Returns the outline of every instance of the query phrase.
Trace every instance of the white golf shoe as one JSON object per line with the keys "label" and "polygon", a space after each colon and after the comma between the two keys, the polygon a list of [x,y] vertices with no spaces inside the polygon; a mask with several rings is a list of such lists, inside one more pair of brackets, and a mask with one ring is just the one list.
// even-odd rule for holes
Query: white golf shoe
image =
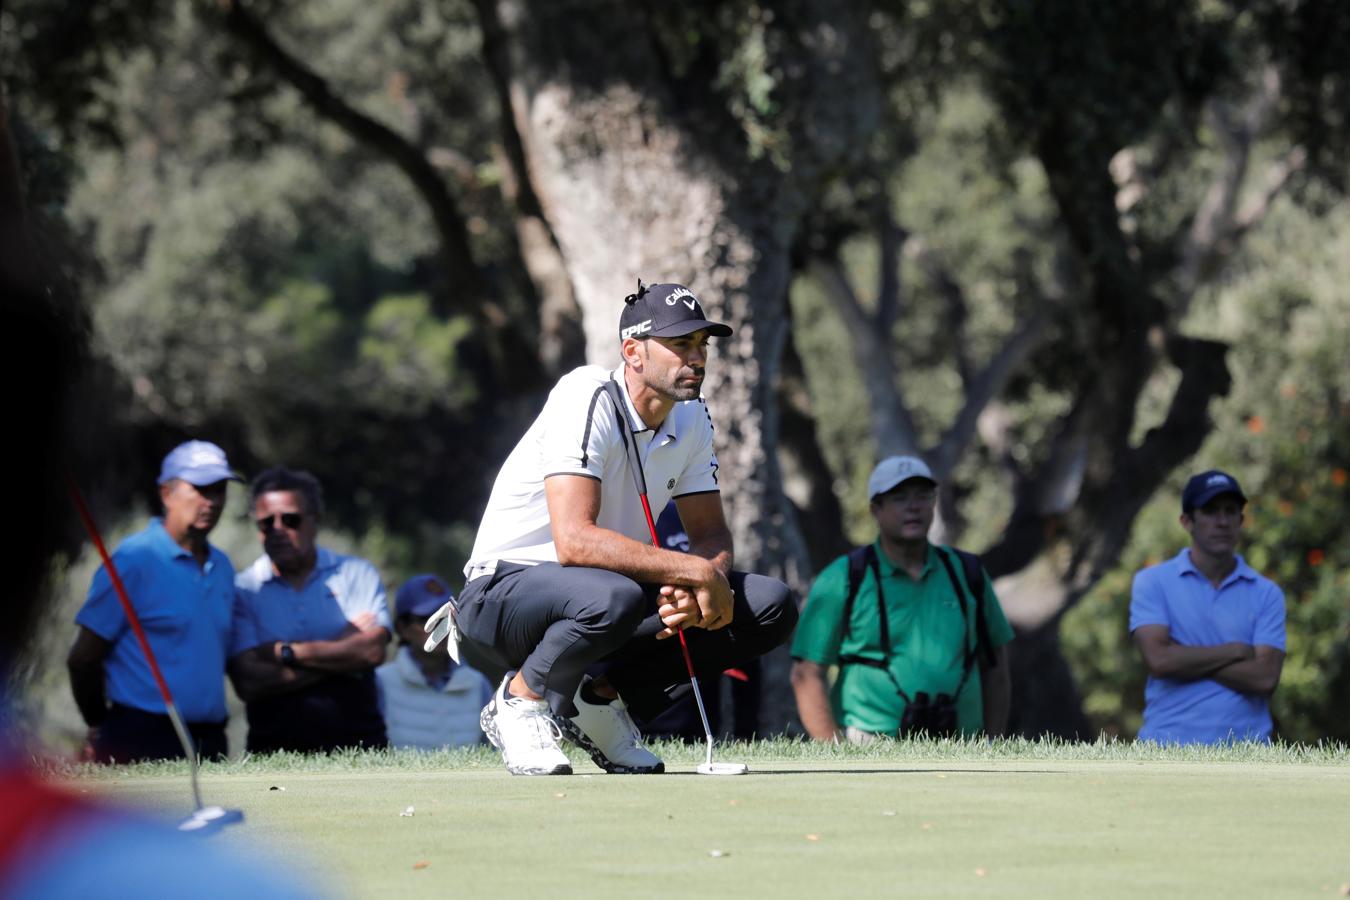
{"label": "white golf shoe", "polygon": [[[565,736],[586,751],[597,765],[607,772],[618,774],[651,774],[664,772],[664,762],[643,745],[640,733],[627,711],[621,698],[604,704],[587,703],[580,688],[573,699],[579,714],[572,718],[556,717],[556,721]],[[584,678],[582,684],[586,684],[590,678]]]}
{"label": "white golf shoe", "polygon": [[510,696],[507,686],[512,676],[508,674],[480,715],[480,725],[491,744],[500,751],[508,771],[517,775],[563,775],[572,773],[570,762],[558,745],[562,736],[550,712],[546,701]]}

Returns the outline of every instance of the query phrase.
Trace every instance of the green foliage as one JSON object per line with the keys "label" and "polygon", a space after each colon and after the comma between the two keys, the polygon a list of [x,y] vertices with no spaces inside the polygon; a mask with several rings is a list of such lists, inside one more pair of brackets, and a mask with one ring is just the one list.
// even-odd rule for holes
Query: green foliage
{"label": "green foliage", "polygon": [[[521,428],[514,398],[489,396],[493,365],[468,338],[470,326],[441,309],[456,273],[444,271],[425,202],[397,168],[316,113],[196,0],[16,0],[0,11],[0,68],[21,123],[34,201],[64,214],[98,266],[70,253],[69,271],[85,282],[103,361],[125,403],[109,405],[137,459],[102,485],[129,509],[163,449],[187,434],[218,438],[246,471],[279,461],[312,469],[327,485],[333,521],[391,572],[454,571],[467,550],[492,470]],[[912,256],[902,259],[902,314],[892,340],[922,440],[931,443],[952,420],[964,386],[956,349],[978,367],[1041,302],[1047,285],[1061,293],[1047,340],[996,404],[1009,427],[1011,462],[1032,469],[1084,378],[1103,312],[1088,312],[1082,271],[1060,271],[1066,229],[1037,156],[1066,152],[1082,180],[1057,186],[1059,200],[1091,192],[1108,232],[1116,223],[1105,161],[1126,144],[1136,147],[1149,190],[1126,215],[1130,247],[1152,261],[1137,275],[1145,299],[1169,300],[1166,250],[1187,227],[1220,154],[1196,111],[1206,98],[1235,101],[1267,60],[1286,61],[1284,123],[1318,165],[1299,199],[1309,208],[1335,210],[1336,196],[1316,187],[1343,175],[1348,6],[1335,0],[1097,4],[1061,0],[1005,5],[921,2],[867,10],[888,103],[865,167],[839,173],[800,238],[801,247],[840,246],[856,284],[875,283],[878,267],[870,217],[884,196],[897,219],[964,291],[964,316]],[[1256,234],[1234,282],[1196,304],[1184,332],[1233,341],[1234,390],[1201,459],[1234,468],[1260,499],[1252,511],[1250,556],[1282,580],[1290,594],[1290,658],[1277,705],[1289,735],[1345,733],[1330,713],[1346,692],[1344,497],[1335,479],[1346,469],[1344,349],[1345,211],[1321,221],[1287,209]],[[503,197],[497,113],[474,10],[469,0],[297,3],[255,0],[247,4],[278,40],[349,105],[407,138],[443,175],[507,316],[534,316],[515,251],[513,213]],[[836,35],[825,3],[696,0],[628,9],[692,132],[743,145],[747,163],[791,169],[802,129],[817,48]],[[1145,510],[1119,569],[1065,622],[1064,634],[1095,718],[1113,733],[1133,733],[1142,678],[1123,631],[1129,573],[1179,545],[1171,498]],[[839,323],[810,283],[792,285],[793,334],[811,384],[822,442],[856,542],[871,536],[863,484],[874,459],[862,390]],[[1011,503],[1001,461],[978,448],[953,473],[971,547],[982,548],[1003,530]],[[1140,409],[1135,436],[1160,419],[1176,373],[1156,375]],[[614,6],[581,3],[567,10],[583,40],[589,15],[616,15]],[[1285,139],[1257,153],[1262,162],[1289,149]]]}
{"label": "green foliage", "polygon": [[[480,508],[487,484],[469,474],[497,460],[481,451],[496,441],[463,442],[458,435],[495,423],[498,413],[484,410],[484,366],[468,339],[470,325],[434,302],[452,281],[438,261],[439,245],[423,200],[399,171],[314,112],[218,23],[209,4],[167,0],[152,4],[98,3],[92,14],[108,31],[62,31],[62,23],[85,16],[84,4],[24,3],[4,9],[4,77],[25,90],[11,94],[37,145],[51,147],[39,186],[62,177],[70,190],[38,192],[42,202],[63,203],[74,230],[97,258],[98,278],[86,278],[97,351],[121,387],[108,426],[138,458],[99,487],[127,503],[151,477],[157,454],[186,434],[218,439],[245,473],[278,462],[312,469],[326,484],[335,525],[384,534],[390,556],[418,569],[452,566],[467,551],[466,520]],[[361,112],[408,136],[445,174],[483,261],[500,264],[500,305],[515,313],[524,276],[514,261],[514,226],[496,181],[495,110],[472,5],[418,0],[374,5],[351,2],[250,6],[279,40]],[[36,77],[44,67],[79,81],[67,86]]]}
{"label": "green foliage", "polygon": [[[968,312],[961,323],[965,344],[957,348],[950,297],[911,252],[901,260],[902,306],[892,337],[902,387],[924,443],[935,444],[958,413],[963,394],[957,351],[980,365],[994,353],[1010,331],[1035,310],[1036,297],[1024,289],[1028,269],[1048,280],[1053,251],[1052,212],[1041,169],[1028,157],[997,159],[984,135],[998,127],[998,112],[979,85],[968,80],[953,85],[912,124],[917,149],[894,172],[892,191],[897,222],[922,238],[921,252],[963,288]],[[852,359],[842,325],[812,281],[799,278],[792,291],[794,336],[815,401],[822,449],[840,480],[850,539],[857,543],[872,539],[875,526],[867,512],[865,480],[876,460],[858,368],[867,362]],[[976,451],[960,462],[953,476],[972,525],[962,541],[975,549],[988,545],[1004,527],[1009,506],[1005,485],[991,474],[991,460]],[[1059,385],[1046,385],[1039,374],[1026,378],[1006,400],[1006,411],[1015,425],[1017,454],[1029,454],[1069,404]],[[866,309],[874,309],[879,249],[869,234],[846,241],[841,252]]]}
{"label": "green foliage", "polygon": [[470,323],[462,318],[441,322],[436,319],[425,294],[383,297],[372,308],[366,317],[359,347],[360,371],[385,380],[389,389],[384,408],[410,414],[420,413],[436,397],[453,408],[463,408],[477,398],[473,383],[466,378],[456,378],[456,348],[472,329]]}

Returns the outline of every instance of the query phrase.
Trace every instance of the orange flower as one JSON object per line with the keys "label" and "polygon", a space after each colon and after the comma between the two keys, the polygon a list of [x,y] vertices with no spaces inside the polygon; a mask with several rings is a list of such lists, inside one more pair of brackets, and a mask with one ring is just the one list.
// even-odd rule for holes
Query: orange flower
{"label": "orange flower", "polygon": [[1287,500],[1280,500],[1277,504],[1277,508],[1280,515],[1286,518],[1293,514],[1294,508],[1293,504]]}
{"label": "orange flower", "polygon": [[1343,468],[1337,467],[1332,470],[1330,477],[1332,483],[1338,487],[1344,487],[1347,483],[1347,471]]}
{"label": "orange flower", "polygon": [[1307,562],[1314,567],[1322,565],[1325,560],[1325,555],[1323,550],[1319,548],[1313,548],[1307,552]]}
{"label": "orange flower", "polygon": [[1255,435],[1263,434],[1265,428],[1265,424],[1263,419],[1259,416],[1252,416],[1247,421],[1247,427],[1250,432]]}

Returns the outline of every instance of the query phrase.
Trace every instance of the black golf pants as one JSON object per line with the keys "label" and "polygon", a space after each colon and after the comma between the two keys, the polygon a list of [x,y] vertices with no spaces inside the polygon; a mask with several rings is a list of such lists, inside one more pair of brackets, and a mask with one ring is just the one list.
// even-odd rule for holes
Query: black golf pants
{"label": "black golf pants", "polygon": [[[608,570],[543,563],[534,566],[500,563],[494,573],[470,581],[456,601],[457,618],[462,635],[461,650],[467,662],[497,682],[509,671],[520,670],[527,686],[545,697],[551,709],[559,715],[574,715],[573,697],[584,674],[605,674],[638,719],[650,719],[692,690],[677,636],[659,641],[654,636],[664,627],[657,614],[659,585],[644,585]],[[734,594],[733,622],[716,632],[692,627],[685,634],[697,675],[710,682],[725,669],[750,662],[788,639],[797,621],[797,610],[786,585],[774,578],[733,571],[728,579]]]}

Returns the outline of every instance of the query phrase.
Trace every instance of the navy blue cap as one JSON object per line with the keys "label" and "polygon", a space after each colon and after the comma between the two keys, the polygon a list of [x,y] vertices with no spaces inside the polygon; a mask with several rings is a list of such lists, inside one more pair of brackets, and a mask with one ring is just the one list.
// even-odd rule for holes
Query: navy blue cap
{"label": "navy blue cap", "polygon": [[230,469],[225,453],[219,446],[206,441],[194,440],[180,444],[167,454],[162,463],[158,484],[162,484],[175,479],[182,480],[199,487],[225,480],[243,481]]}
{"label": "navy blue cap", "polygon": [[1192,476],[1186,483],[1182,496],[1182,513],[1189,513],[1194,509],[1203,507],[1216,497],[1225,494],[1234,494],[1245,506],[1247,498],[1234,477],[1219,470],[1210,470]]}
{"label": "navy blue cap", "polygon": [[430,616],[453,598],[453,594],[439,577],[433,574],[421,574],[408,579],[397,591],[395,601],[395,616],[410,615],[421,617]]}
{"label": "navy blue cap", "polygon": [[688,288],[678,284],[656,284],[644,286],[639,279],[637,292],[627,296],[620,320],[620,339],[652,337],[678,337],[706,328],[712,336],[724,337],[732,334],[732,329],[725,324],[708,321],[697,297]]}

